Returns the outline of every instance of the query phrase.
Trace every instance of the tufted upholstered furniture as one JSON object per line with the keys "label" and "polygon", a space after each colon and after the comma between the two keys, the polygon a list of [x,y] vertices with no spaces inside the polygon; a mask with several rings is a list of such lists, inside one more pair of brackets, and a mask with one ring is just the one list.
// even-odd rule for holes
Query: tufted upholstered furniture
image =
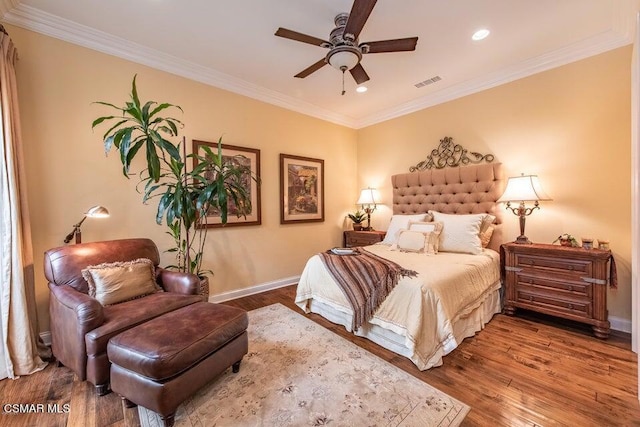
{"label": "tufted upholstered furniture", "polygon": [[111,362],[111,382],[112,390],[122,396],[128,406],[140,405],[160,414],[166,427],[173,426],[176,408],[195,392],[230,366],[234,373],[238,372],[241,360],[248,350],[248,317],[246,311],[230,306],[202,302],[187,306],[154,319],[120,334],[108,343],[108,355]]}
{"label": "tufted upholstered furniture", "polygon": [[[73,370],[80,380],[87,380],[96,386],[99,396],[108,392],[110,368],[106,350],[109,339],[128,329],[169,312],[202,301],[198,294],[199,280],[196,275],[169,271],[158,267],[159,255],[156,245],[150,239],[124,239],[120,240],[78,244],[51,249],[45,252],[44,261],[45,276],[49,282],[50,296],[49,309],[52,339],[52,351],[58,362]],[[80,271],[90,265],[120,261],[131,261],[140,258],[149,258],[156,268],[156,282],[165,292],[160,292],[110,306],[103,306],[95,299],[88,295],[88,285]]]}
{"label": "tufted upholstered furniture", "polygon": [[430,169],[425,171],[400,174],[392,176],[393,200],[393,214],[410,214],[425,213],[431,210],[449,214],[469,214],[488,213],[496,216],[496,227],[488,247],[497,251],[502,243],[501,212],[497,207],[496,202],[504,190],[504,180],[501,163],[484,164],[440,169]]}

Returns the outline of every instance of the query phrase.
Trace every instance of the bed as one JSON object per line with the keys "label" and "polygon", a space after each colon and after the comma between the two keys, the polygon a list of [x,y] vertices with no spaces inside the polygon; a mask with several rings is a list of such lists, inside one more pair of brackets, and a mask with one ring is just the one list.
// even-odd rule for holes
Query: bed
{"label": "bed", "polygon": [[[417,272],[416,277],[402,277],[371,318],[356,329],[352,328],[355,312],[319,254],[310,258],[303,271],[296,292],[296,304],[307,313],[316,313],[356,334],[410,359],[422,371],[442,364],[442,357],[454,350],[464,338],[475,335],[501,309],[500,292],[500,258],[498,252],[501,242],[501,217],[495,203],[505,189],[500,163],[483,163],[466,166],[427,169],[393,176],[393,215],[387,235],[382,243],[365,247],[365,251],[392,261],[407,269]],[[438,221],[444,219],[438,254],[430,254],[400,251],[388,238],[397,217],[401,222],[407,217],[436,211]],[[470,217],[492,215],[492,232],[485,248],[472,254],[443,251],[443,238],[448,238],[457,232],[451,221],[467,221]]]}

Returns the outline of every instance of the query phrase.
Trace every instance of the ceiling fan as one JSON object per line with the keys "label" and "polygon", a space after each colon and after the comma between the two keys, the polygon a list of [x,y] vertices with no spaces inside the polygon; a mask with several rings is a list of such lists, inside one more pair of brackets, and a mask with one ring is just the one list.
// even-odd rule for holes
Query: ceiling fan
{"label": "ceiling fan", "polygon": [[363,54],[406,51],[414,51],[419,37],[405,38],[359,43],[358,37],[378,0],[355,0],[350,13],[341,13],[336,16],[334,22],[336,26],[330,33],[330,41],[325,40],[280,27],[274,34],[277,36],[330,49],[326,56],[294,76],[298,78],[304,78],[328,64],[343,72],[343,89],[342,93],[344,96],[344,72],[349,70],[357,84],[362,84],[370,79],[360,62]]}

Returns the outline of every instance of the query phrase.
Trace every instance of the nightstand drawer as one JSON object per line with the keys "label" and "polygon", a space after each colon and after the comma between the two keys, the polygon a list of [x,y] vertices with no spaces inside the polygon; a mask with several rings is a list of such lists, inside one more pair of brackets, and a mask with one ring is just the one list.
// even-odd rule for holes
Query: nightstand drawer
{"label": "nightstand drawer", "polygon": [[529,267],[552,270],[563,272],[573,272],[582,273],[588,276],[591,275],[592,262],[588,260],[572,259],[553,257],[548,257],[525,254],[516,254],[516,265],[523,268],[525,267]]}
{"label": "nightstand drawer", "polygon": [[588,317],[592,317],[592,303],[589,301],[582,301],[566,300],[556,297],[537,294],[528,292],[527,289],[519,288],[517,292],[517,302],[520,307],[538,310],[545,307],[547,310],[571,316]]}
{"label": "nightstand drawer", "polygon": [[386,233],[383,231],[361,231],[349,230],[344,232],[343,239],[343,245],[346,247],[352,247],[372,245],[376,243],[381,242],[384,238]]}
{"label": "nightstand drawer", "polygon": [[517,283],[518,289],[523,289],[530,293],[541,294],[545,294],[551,296],[556,296],[562,298],[591,300],[592,296],[592,285],[585,282],[579,282],[571,280],[565,280],[561,277],[556,278],[559,280],[538,275],[530,275],[523,273],[517,273]]}

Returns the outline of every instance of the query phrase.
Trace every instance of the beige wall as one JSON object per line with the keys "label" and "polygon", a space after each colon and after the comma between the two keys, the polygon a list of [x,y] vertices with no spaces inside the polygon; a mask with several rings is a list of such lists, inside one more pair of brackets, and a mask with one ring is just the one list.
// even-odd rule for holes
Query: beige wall
{"label": "beige wall", "polygon": [[[19,51],[18,76],[37,277],[36,292],[41,330],[48,330],[48,292],[41,268],[43,251],[59,245],[86,208],[98,203],[107,206],[113,215],[107,220],[88,220],[83,228],[83,241],[142,236],[153,238],[161,249],[170,246],[170,239],[154,221],[155,205],[144,206],[135,190],[136,179],[128,181],[121,175],[118,158],[103,156],[100,132],[91,132],[91,121],[107,111],[91,102],[101,100],[121,104],[126,101],[132,77],[137,73],[141,98],[178,104],[186,111],[181,117],[186,124],[182,133],[189,139],[215,140],[222,135],[226,143],[260,149],[262,158],[262,226],[214,229],[209,236],[204,267],[216,271],[211,283],[212,295],[299,275],[309,255],[340,243],[345,212],[352,209],[360,187],[377,186],[387,201],[391,199],[390,175],[404,171],[424,158],[443,136],[450,136],[469,149],[494,154],[506,167],[509,176],[521,173],[538,174],[546,191],[554,198],[528,219],[526,234],[536,242],[550,242],[565,231],[577,237],[609,238],[618,264],[620,289],[609,292],[610,315],[631,319],[630,260],[630,48],[620,49],[357,131],[338,126],[9,25],[8,29]],[[325,159],[326,212],[324,224],[279,225],[279,152]],[[385,205],[373,214],[373,227],[385,229],[391,210]],[[511,239],[518,234],[516,217],[504,214],[506,238]],[[171,262],[165,253],[163,263]]]}
{"label": "beige wall", "polygon": [[[630,150],[630,71],[631,47],[625,47],[475,94],[363,129],[358,132],[358,187],[378,186],[388,202],[391,198],[390,175],[403,172],[425,158],[445,135],[473,151],[493,154],[506,166],[507,176],[537,173],[546,192],[554,199],[545,203],[527,219],[526,235],[535,242],[551,242],[561,233],[570,233],[578,238],[585,237],[608,239],[617,261],[619,290],[609,291],[609,315],[631,320],[630,261],[631,257],[630,218],[631,201]],[[519,233],[517,217],[504,214],[505,238],[512,241]],[[374,227],[385,230],[391,210],[387,208],[375,213]]]}
{"label": "beige wall", "polygon": [[[165,234],[165,228],[155,225],[155,205],[144,206],[135,188],[136,178],[127,181],[122,175],[118,159],[113,154],[105,158],[100,137],[106,129],[92,133],[92,120],[110,111],[91,102],[104,100],[121,106],[126,101],[133,75],[138,73],[138,87],[141,98],[180,105],[185,110],[181,118],[186,125],[182,133],[189,139],[215,141],[222,135],[225,143],[260,149],[262,176],[262,226],[215,229],[209,233],[204,268],[213,269],[215,274],[211,281],[211,293],[216,294],[299,275],[308,257],[318,251],[341,244],[343,219],[357,197],[356,178],[356,131],[293,112],[15,27],[7,27],[19,51],[18,78],[36,269],[36,293],[41,331],[48,330],[48,291],[42,271],[42,254],[46,249],[61,245],[64,237],[86,209],[99,203],[109,208],[112,217],[104,220],[87,220],[83,227],[83,242],[132,237],[150,237],[161,249],[170,247],[170,237]],[[279,200],[279,152],[325,159],[325,223],[280,225]],[[172,257],[163,253],[163,264],[169,263]]]}

